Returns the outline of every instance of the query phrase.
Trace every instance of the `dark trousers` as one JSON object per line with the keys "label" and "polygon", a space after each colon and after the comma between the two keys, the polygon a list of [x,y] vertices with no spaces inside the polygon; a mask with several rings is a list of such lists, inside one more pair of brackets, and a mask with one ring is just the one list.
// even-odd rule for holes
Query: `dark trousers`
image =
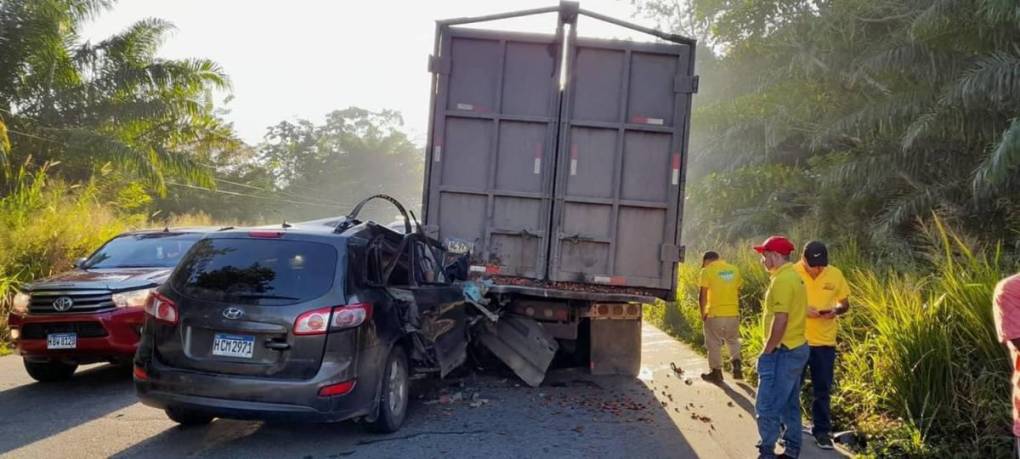
{"label": "dark trousers", "polygon": [[832,386],[833,386],[836,351],[834,346],[810,346],[810,354],[807,367],[811,378],[813,398],[812,407],[812,435],[817,437],[830,434],[832,430],[830,404]]}

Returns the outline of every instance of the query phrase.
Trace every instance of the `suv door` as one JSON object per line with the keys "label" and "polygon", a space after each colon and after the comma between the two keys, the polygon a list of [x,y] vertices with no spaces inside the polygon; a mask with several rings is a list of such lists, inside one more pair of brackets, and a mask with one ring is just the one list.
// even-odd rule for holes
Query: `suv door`
{"label": "suv door", "polygon": [[468,339],[467,322],[464,297],[459,286],[451,284],[444,274],[441,262],[446,256],[438,246],[419,234],[410,234],[405,237],[394,268],[386,268],[381,271],[390,273],[387,283],[387,290],[401,309],[410,312],[404,316],[411,326],[426,355],[421,356],[437,365],[441,378],[465,362]]}

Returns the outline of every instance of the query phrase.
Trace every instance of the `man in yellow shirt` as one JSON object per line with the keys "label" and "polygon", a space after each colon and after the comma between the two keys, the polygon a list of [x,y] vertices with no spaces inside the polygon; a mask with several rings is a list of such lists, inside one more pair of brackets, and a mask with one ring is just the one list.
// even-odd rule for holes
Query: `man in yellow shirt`
{"label": "man in yellow shirt", "polygon": [[721,346],[726,343],[731,358],[733,377],[742,380],[742,371],[739,332],[739,290],[742,285],[742,279],[738,269],[720,258],[719,254],[713,251],[708,251],[703,256],[703,266],[699,274],[699,306],[703,321],[704,335],[710,368],[710,372],[700,375],[704,380],[715,383],[723,382]]}
{"label": "man in yellow shirt", "polygon": [[807,306],[807,294],[802,280],[789,260],[795,246],[783,236],[772,236],[761,245],[753,248],[760,254],[762,263],[770,274],[770,282],[763,305],[763,349],[757,363],[759,382],[756,398],[756,416],[760,439],[758,446],[761,458],[775,458],[774,446],[784,425],[786,429],[783,438],[785,442],[784,457],[798,457],[801,447],[800,391],[803,372],[810,354],[805,335],[805,321]]}
{"label": "man in yellow shirt", "polygon": [[808,304],[806,324],[806,337],[809,345],[810,355],[807,366],[811,377],[813,398],[812,409],[812,434],[820,448],[830,450],[834,448],[830,437],[831,427],[830,397],[833,383],[836,353],[837,317],[849,311],[849,286],[840,270],[828,264],[827,247],[820,241],[811,241],[805,245],[802,260],[794,267],[804,282],[808,298]]}

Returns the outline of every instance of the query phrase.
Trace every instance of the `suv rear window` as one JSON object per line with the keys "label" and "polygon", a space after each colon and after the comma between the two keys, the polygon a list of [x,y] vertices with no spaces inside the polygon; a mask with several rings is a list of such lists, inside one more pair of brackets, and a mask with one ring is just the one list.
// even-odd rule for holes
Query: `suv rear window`
{"label": "suv rear window", "polygon": [[259,239],[216,239],[203,239],[196,243],[181,262],[170,281],[172,288],[181,294],[195,299],[261,305],[285,305],[314,299],[327,293],[333,284],[338,256],[335,247],[315,242]]}

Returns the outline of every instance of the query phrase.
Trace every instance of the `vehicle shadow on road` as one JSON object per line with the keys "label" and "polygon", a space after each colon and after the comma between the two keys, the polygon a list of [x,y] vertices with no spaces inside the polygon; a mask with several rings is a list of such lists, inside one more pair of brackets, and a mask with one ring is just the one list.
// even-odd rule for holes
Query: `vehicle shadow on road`
{"label": "vehicle shadow on road", "polygon": [[449,387],[442,392],[453,397],[437,398],[437,391],[416,388],[405,426],[396,433],[385,435],[369,433],[362,426],[351,422],[336,424],[294,424],[217,420],[205,427],[185,429],[174,427],[114,455],[119,458],[136,457],[206,455],[210,456],[336,458],[354,455],[360,457],[578,457],[697,457],[686,438],[648,388],[633,378],[597,378],[566,373],[561,378],[551,377],[539,388],[526,387],[515,379],[489,375],[441,382]]}
{"label": "vehicle shadow on road", "polygon": [[0,391],[0,441],[0,456],[15,450],[99,418],[137,402],[129,370],[111,365],[104,365],[78,371],[70,381],[57,383],[31,383]]}

